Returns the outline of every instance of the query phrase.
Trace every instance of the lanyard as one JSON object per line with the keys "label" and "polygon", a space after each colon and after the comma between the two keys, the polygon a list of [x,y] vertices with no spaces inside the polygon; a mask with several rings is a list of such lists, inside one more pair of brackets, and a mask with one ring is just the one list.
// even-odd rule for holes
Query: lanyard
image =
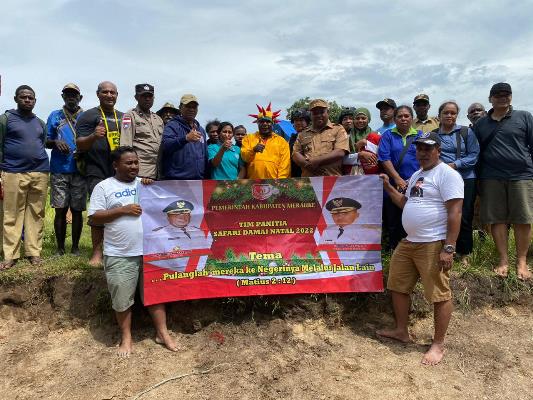
{"label": "lanyard", "polygon": [[[99,108],[101,112],[102,117],[105,125],[106,130],[106,134],[110,132],[105,114],[101,106]],[[118,120],[116,112],[116,111],[113,107],[113,110],[115,122],[117,129],[117,131],[119,126],[118,124]]]}

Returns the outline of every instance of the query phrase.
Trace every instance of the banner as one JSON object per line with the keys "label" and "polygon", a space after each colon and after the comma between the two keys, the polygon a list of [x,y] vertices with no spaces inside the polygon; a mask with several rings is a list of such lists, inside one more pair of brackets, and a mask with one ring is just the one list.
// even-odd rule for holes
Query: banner
{"label": "banner", "polygon": [[179,300],[222,297],[301,293],[372,292],[383,291],[381,255],[382,183],[377,175],[359,176],[297,178],[275,180],[195,181],[163,181],[139,188],[144,234],[144,302],[148,305]]}

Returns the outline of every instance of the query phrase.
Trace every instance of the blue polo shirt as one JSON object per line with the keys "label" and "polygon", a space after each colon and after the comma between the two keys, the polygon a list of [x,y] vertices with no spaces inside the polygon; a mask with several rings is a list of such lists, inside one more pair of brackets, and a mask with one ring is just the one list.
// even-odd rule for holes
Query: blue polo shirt
{"label": "blue polo shirt", "polygon": [[379,143],[378,152],[378,159],[380,162],[387,161],[391,161],[398,173],[404,180],[408,180],[414,172],[421,168],[416,158],[416,147],[413,142],[411,143],[407,152],[404,157],[401,165],[397,167],[398,162],[404,146],[409,136],[415,136],[415,139],[422,134],[422,131],[418,131],[411,127],[405,138],[398,132],[397,128],[390,129],[384,132]]}
{"label": "blue polo shirt", "polygon": [[[211,166],[211,179],[220,180],[236,180],[238,177],[239,167],[243,165],[240,156],[240,147],[233,145],[230,149],[224,152],[221,162],[218,167]],[[222,146],[220,143],[208,145],[208,158],[210,162],[215,157]]]}
{"label": "blue polo shirt", "polygon": [[441,139],[441,154],[440,159],[447,164],[451,163],[455,163],[457,170],[461,175],[463,179],[472,179],[476,177],[474,169],[478,159],[480,150],[479,144],[473,131],[469,127],[465,145],[461,136],[461,154],[459,159],[456,159],[457,144],[457,140],[456,136],[461,129],[461,125],[456,124],[451,133],[443,133],[439,127],[439,135]]}
{"label": "blue polo shirt", "polygon": [[54,147],[51,152],[50,165],[50,173],[56,173],[71,174],[77,172],[76,162],[74,158],[74,153],[76,150],[75,135],[68,123],[65,116],[63,109],[52,111],[47,121],[47,140],[62,140],[69,146],[70,150],[68,154],[63,153]]}

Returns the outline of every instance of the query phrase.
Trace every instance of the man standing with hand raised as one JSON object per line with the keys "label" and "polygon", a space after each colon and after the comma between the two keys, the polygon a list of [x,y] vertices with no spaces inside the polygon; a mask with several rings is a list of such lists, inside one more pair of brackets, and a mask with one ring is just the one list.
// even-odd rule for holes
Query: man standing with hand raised
{"label": "man standing with hand raised", "polygon": [[[82,153],[85,164],[87,183],[90,196],[95,186],[103,180],[114,175],[111,157],[111,152],[119,147],[123,113],[114,108],[118,95],[117,87],[113,82],[105,81],[99,84],[96,92],[100,105],[84,112],[79,118],[76,124],[77,137],[76,142],[77,150]],[[89,223],[91,227],[91,234],[93,250],[89,264],[93,266],[99,266],[102,262],[103,227]]]}
{"label": "man standing with hand raised", "polygon": [[181,114],[170,121],[164,128],[161,144],[162,150],[162,178],[168,180],[199,180],[205,178],[207,166],[207,156],[206,133],[195,118],[198,112],[198,108],[199,104],[197,98],[191,94],[186,94],[181,97],[179,109]]}

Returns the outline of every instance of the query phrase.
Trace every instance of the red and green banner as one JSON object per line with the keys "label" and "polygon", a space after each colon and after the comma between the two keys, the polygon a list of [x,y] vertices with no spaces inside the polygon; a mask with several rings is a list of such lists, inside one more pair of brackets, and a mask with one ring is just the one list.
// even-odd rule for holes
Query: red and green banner
{"label": "red and green banner", "polygon": [[189,299],[303,293],[359,292],[378,292],[383,290],[381,252],[382,183],[377,175],[359,176],[296,178],[275,180],[195,181],[164,181],[141,187],[140,200],[144,232],[144,299],[146,305]]}

